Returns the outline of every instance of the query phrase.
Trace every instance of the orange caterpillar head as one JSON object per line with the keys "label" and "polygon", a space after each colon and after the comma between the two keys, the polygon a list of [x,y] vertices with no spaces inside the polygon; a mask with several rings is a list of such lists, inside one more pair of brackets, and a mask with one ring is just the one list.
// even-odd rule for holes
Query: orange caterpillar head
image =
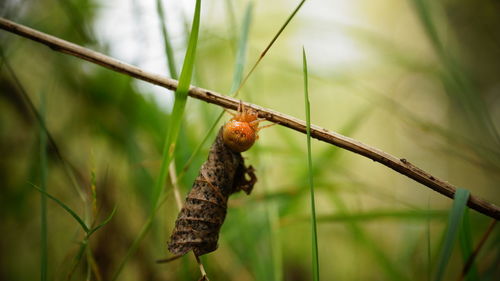
{"label": "orange caterpillar head", "polygon": [[232,119],[231,119],[224,125],[223,130],[223,140],[226,146],[228,146],[232,151],[237,152],[242,152],[248,150],[254,143],[258,138],[258,131],[262,128],[259,128],[259,123],[265,120],[263,119],[258,119],[258,115],[256,111],[249,109],[244,108],[244,107],[240,101],[237,114],[234,114]]}

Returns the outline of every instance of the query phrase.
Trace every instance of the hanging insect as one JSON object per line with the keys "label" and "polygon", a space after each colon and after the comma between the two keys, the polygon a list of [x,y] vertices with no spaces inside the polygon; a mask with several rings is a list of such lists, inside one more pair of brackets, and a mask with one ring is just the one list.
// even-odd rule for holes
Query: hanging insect
{"label": "hanging insect", "polygon": [[237,114],[233,114],[233,118],[220,129],[214,143],[211,148],[206,162],[202,165],[177,219],[168,246],[169,251],[177,257],[181,256],[192,250],[198,256],[217,250],[219,232],[226,216],[228,196],[243,189],[246,194],[250,194],[257,179],[252,166],[245,166],[244,160],[240,153],[249,149],[258,137],[259,130],[270,125],[259,128],[259,123],[266,119],[258,119],[257,112],[243,106],[240,101]]}

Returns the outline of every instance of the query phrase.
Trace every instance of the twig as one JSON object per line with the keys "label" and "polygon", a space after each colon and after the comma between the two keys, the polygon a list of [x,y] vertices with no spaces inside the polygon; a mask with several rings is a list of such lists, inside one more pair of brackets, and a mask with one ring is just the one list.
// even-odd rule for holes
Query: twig
{"label": "twig", "polygon": [[[0,18],[0,28],[46,45],[55,50],[75,56],[100,65],[110,69],[175,91],[178,82],[176,80],[147,72],[137,67],[125,63],[102,54],[69,42],[2,18]],[[350,138],[312,124],[311,129],[311,137],[337,146],[376,161],[452,199],[456,190],[454,186],[433,176],[417,167],[404,158],[399,158]],[[244,102],[244,105],[257,111],[260,117],[302,133],[306,133],[306,125],[304,121],[282,113],[256,105]],[[189,92],[189,96],[230,109],[236,110],[240,101],[209,90],[191,86]],[[500,208],[492,203],[471,195],[467,204],[471,208],[492,218],[500,219]]]}
{"label": "twig", "polygon": [[169,172],[171,181],[173,188],[174,195],[177,207],[178,207],[178,211],[181,211],[182,207],[182,199],[180,193],[180,189],[178,185],[178,180],[177,176],[176,167],[175,163],[172,161],[169,167]]}
{"label": "twig", "polygon": [[207,276],[206,272],[203,266],[203,264],[200,259],[199,256],[198,256],[193,252],[194,255],[199,266],[200,271],[202,276],[201,275],[200,281],[209,281],[208,277]]}

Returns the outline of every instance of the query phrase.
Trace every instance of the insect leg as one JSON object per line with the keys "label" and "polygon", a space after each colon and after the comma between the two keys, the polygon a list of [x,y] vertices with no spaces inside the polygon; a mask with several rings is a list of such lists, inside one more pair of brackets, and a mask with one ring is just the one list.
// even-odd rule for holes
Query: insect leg
{"label": "insect leg", "polygon": [[173,257],[157,260],[156,263],[167,263],[175,260],[184,256],[185,254],[184,252],[184,254],[172,256]]}
{"label": "insect leg", "polygon": [[[255,170],[252,166],[246,167],[245,167],[243,163],[238,167],[238,169],[233,186],[235,192],[242,190],[248,195],[250,194],[253,189],[254,184],[257,182],[257,178],[254,172]],[[245,179],[247,174],[250,178],[250,180]]]}
{"label": "insect leg", "polygon": [[242,113],[244,110],[244,106],[242,102],[242,100],[240,100],[239,103],[237,111],[240,113]]}
{"label": "insect leg", "polygon": [[276,123],[273,123],[271,124],[259,127],[258,130],[259,130],[270,127],[276,125]]}
{"label": "insect leg", "polygon": [[244,185],[241,186],[241,189],[248,195],[250,194],[253,189],[254,186],[257,181],[257,178],[254,172],[256,170],[253,168],[254,167],[250,165],[249,167],[245,169],[245,174],[249,176],[250,178],[250,180],[246,180],[246,178],[245,177]]}
{"label": "insect leg", "polygon": [[234,117],[235,117],[239,114],[235,113],[234,113],[228,110],[229,109],[224,109],[224,111]]}

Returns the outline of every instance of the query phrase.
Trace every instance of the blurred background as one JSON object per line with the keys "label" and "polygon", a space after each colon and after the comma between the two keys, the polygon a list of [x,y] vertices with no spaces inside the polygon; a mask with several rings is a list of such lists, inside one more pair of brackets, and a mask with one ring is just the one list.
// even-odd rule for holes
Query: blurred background
{"label": "blurred background", "polygon": [[[178,212],[170,184],[165,185],[165,198],[147,233],[124,264],[126,254],[148,218],[153,186],[160,167],[163,142],[173,101],[173,93],[50,49],[2,30],[0,34],[1,57],[0,88],[0,171],[1,199],[0,280],[35,280],[45,276],[52,280],[199,280],[200,272],[192,254],[165,265],[154,262],[169,255],[166,245]],[[436,176],[499,206],[500,152],[500,5],[498,1],[446,0],[309,1],[305,4],[273,46],[243,88],[238,98],[304,119],[302,45],[308,56],[312,123],[356,139],[391,154],[405,159]],[[374,161],[314,140],[312,144],[318,227],[320,277],[324,280],[430,280],[434,273],[452,201]],[[306,136],[277,125],[261,131],[259,140],[243,157],[256,168],[258,182],[250,196],[236,194],[230,198],[227,218],[221,230],[218,250],[202,257],[210,280],[311,280],[311,236]],[[31,0],[23,1],[9,0],[0,2],[0,16],[109,55],[152,72],[170,77],[157,0]],[[207,1],[202,1],[201,25],[192,84],[229,95],[245,16],[251,10],[244,71],[245,75],[300,1]],[[186,196],[216,134],[212,133],[192,162],[185,165],[220,113],[219,107],[189,98],[175,155],[178,173],[187,168],[179,183],[182,197]],[[174,56],[170,61],[180,70],[183,62],[195,1],[163,1],[162,13]],[[478,256],[474,274],[485,281],[500,277],[500,234],[497,226]],[[110,221],[87,239],[79,223],[51,199],[43,206],[41,195],[32,185],[42,186],[89,224],[103,222],[117,206]],[[470,244],[476,246],[492,219],[470,210]],[[464,261],[457,242],[445,274],[445,280],[458,280]],[[30,102],[34,106],[57,146],[46,140]],[[231,118],[226,113],[220,124]]]}

